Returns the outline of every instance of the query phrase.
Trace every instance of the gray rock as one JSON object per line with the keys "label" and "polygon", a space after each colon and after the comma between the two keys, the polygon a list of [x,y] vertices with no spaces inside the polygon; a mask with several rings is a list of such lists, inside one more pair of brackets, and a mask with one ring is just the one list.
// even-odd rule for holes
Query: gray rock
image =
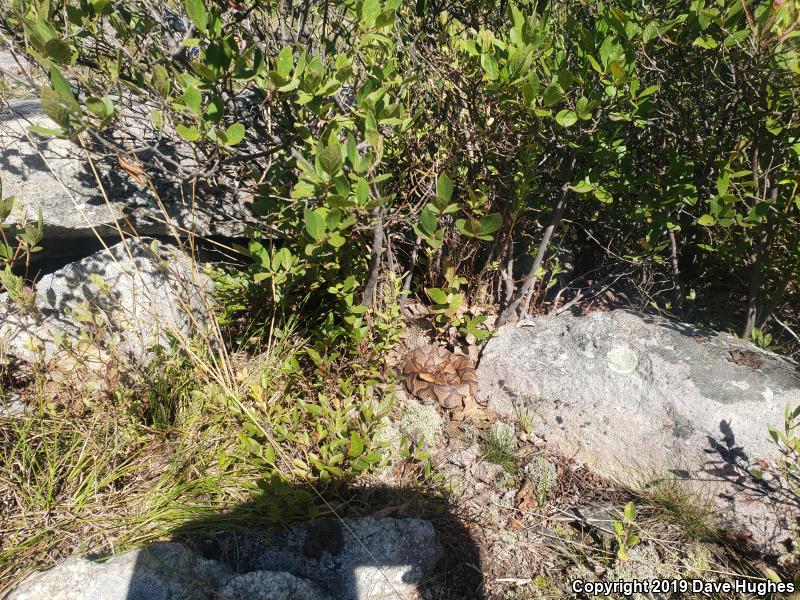
{"label": "gray rock", "polygon": [[474,462],[469,469],[469,475],[474,481],[492,485],[496,484],[503,474],[504,472],[504,467],[499,464],[481,460]]}
{"label": "gray rock", "polygon": [[474,443],[465,448],[459,447],[452,449],[448,448],[441,451],[437,456],[441,462],[447,461],[462,468],[467,469],[473,465],[478,460],[480,453],[480,446],[476,443]]}
{"label": "gray rock", "polygon": [[585,527],[594,530],[600,535],[610,540],[615,539],[614,521],[622,521],[622,511],[616,509],[611,502],[598,502],[585,506],[572,507],[568,512],[576,517],[575,525],[582,529]]}
{"label": "gray rock", "polygon": [[219,591],[219,596],[224,600],[249,600],[262,598],[272,600],[334,600],[329,595],[320,590],[316,584],[284,572],[262,571],[255,571],[232,577]]}
{"label": "gray rock", "polygon": [[[38,100],[23,100],[10,103],[11,110],[0,107],[0,178],[3,184],[3,196],[16,196],[18,205],[9,222],[16,224],[35,221],[41,209],[45,238],[93,238],[96,232],[102,236],[117,235],[119,228],[126,232],[136,231],[141,235],[185,235],[190,231],[202,236],[235,236],[244,234],[246,224],[253,221],[253,216],[242,195],[230,193],[192,199],[191,186],[168,182],[157,173],[151,173],[165,210],[166,216],[146,183],[138,183],[124,172],[114,159],[102,160],[94,159],[102,187],[109,198],[107,204],[90,164],[81,148],[69,140],[46,137],[26,131],[31,124],[51,128],[56,127],[42,111]],[[154,138],[151,143],[163,153],[175,153],[175,148],[164,147]],[[151,134],[142,130],[140,144],[146,142]],[[174,157],[179,163],[190,159]]]}
{"label": "gray rock", "polygon": [[258,537],[238,538],[232,542],[230,554],[235,562],[232,566],[238,571],[274,570],[287,572],[298,577],[315,582],[337,600],[386,600],[406,598],[415,593],[417,586],[433,569],[442,553],[435,531],[429,522],[417,519],[365,518],[323,519],[291,527],[284,531]]}
{"label": "gray rock", "polygon": [[368,519],[320,520],[291,527],[282,532],[257,536],[236,537],[232,542],[231,560],[214,560],[203,558],[180,543],[163,543],[117,556],[102,564],[79,558],[67,559],[46,572],[34,574],[20,584],[10,596],[9,600],[161,600],[205,599],[246,600],[253,598],[276,600],[403,600],[415,594],[417,584],[431,572],[442,553],[430,523],[414,519]]}
{"label": "gray rock", "polygon": [[750,469],[759,459],[774,460],[778,453],[768,438],[768,426],[782,426],[785,405],[800,403],[800,372],[796,363],[726,334],[709,332],[669,320],[620,310],[581,317],[544,317],[516,326],[504,326],[485,348],[478,372],[481,390],[491,409],[509,417],[527,410],[533,417],[533,430],[544,437],[555,450],[578,459],[598,473],[634,486],[665,479],[668,485],[679,485],[702,500],[711,498],[718,523],[731,530],[747,530],[764,552],[783,553],[796,508],[782,489],[751,477]]}
{"label": "gray rock", "polygon": [[61,598],[65,600],[162,600],[171,600],[212,597],[203,589],[218,587],[232,575],[230,569],[218,563],[200,558],[180,544],[166,543],[118,555],[103,564],[80,558],[67,559],[48,571],[32,575],[18,586],[10,597],[16,600],[38,600],[46,598]]}
{"label": "gray rock", "polygon": [[85,355],[101,365],[108,360],[108,352],[115,350],[133,364],[146,364],[150,357],[150,350],[156,344],[167,344],[167,333],[178,331],[186,335],[204,325],[208,309],[210,282],[203,274],[197,272],[188,256],[175,249],[155,257],[142,239],[129,239],[44,276],[36,285],[35,310],[25,311],[16,306],[4,295],[0,295],[0,356],[30,362],[42,359],[46,361],[63,355],[66,347]]}
{"label": "gray rock", "polygon": [[4,74],[10,74],[16,76],[22,75],[23,71],[29,64],[24,58],[20,57],[19,63],[15,58],[8,50],[0,49],[0,77]]}
{"label": "gray rock", "polygon": [[6,419],[22,417],[27,413],[28,407],[18,394],[11,394],[3,399],[3,394],[0,394],[0,419],[6,418]]}
{"label": "gray rock", "polygon": [[118,555],[103,563],[77,558],[67,559],[48,571],[30,576],[11,593],[9,600],[46,600],[57,598],[64,600],[215,600],[248,600],[252,598],[268,598],[272,600],[332,600],[312,583],[298,579],[288,574],[262,571],[238,575],[225,564],[198,556],[179,543],[159,543],[146,548]]}

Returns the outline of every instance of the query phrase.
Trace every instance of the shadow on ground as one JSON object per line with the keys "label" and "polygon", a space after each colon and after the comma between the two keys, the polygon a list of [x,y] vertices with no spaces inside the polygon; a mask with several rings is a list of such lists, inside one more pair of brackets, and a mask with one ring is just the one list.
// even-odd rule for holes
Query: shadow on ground
{"label": "shadow on ground", "polygon": [[[263,485],[260,500],[185,523],[172,532],[172,540],[181,543],[203,558],[221,563],[235,574],[250,574],[267,571],[290,575],[311,582],[334,600],[361,600],[426,598],[432,600],[483,600],[485,596],[479,550],[465,523],[445,499],[419,490],[388,487],[329,486],[321,495],[311,487],[295,487],[280,483]],[[153,599],[148,581],[153,568],[153,552],[139,557],[125,600]],[[279,580],[282,586],[297,585],[291,578]],[[307,592],[285,598],[304,598]],[[275,597],[265,591],[264,599]],[[274,525],[278,520],[290,524]]]}

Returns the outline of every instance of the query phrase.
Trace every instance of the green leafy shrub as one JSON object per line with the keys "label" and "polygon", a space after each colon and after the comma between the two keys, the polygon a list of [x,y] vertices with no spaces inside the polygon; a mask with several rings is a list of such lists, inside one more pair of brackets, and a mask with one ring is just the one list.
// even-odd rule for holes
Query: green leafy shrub
{"label": "green leafy shrub", "polygon": [[796,498],[800,498],[800,436],[798,432],[800,428],[800,405],[794,408],[786,407],[783,429],[770,428],[769,432],[772,440],[777,447],[782,457],[777,465],[779,474],[783,478],[787,491]]}
{"label": "green leafy shrub", "polygon": [[[725,0],[647,6],[625,0],[565,2],[512,2],[501,11],[478,0],[451,6],[375,0],[260,3],[248,8],[196,0],[158,9],[143,0],[123,4],[14,0],[3,10],[0,26],[5,36],[36,60],[51,83],[40,90],[44,109],[57,124],[50,134],[90,139],[101,149],[110,143],[96,131],[129,131],[133,121],[194,160],[177,162],[139,152],[144,168],[203,183],[232,186],[251,195],[260,222],[241,251],[253,264],[240,278],[248,299],[235,307],[249,312],[272,304],[287,312],[311,297],[317,310],[309,325],[332,328],[324,335],[360,342],[370,337],[369,313],[389,272],[403,279],[402,292],[450,309],[460,294],[462,304],[495,304],[503,311],[501,322],[528,313],[556,290],[551,275],[562,268],[554,253],[561,244],[573,245],[575,286],[564,288],[564,299],[592,296],[605,285],[626,283],[642,304],[739,329],[745,338],[779,314],[796,324],[798,255],[798,99],[797,2],[751,4]],[[454,289],[447,268],[467,281],[442,304],[424,291]]]}
{"label": "green leafy shrub", "polygon": [[15,226],[7,222],[15,208],[16,198],[3,196],[2,182],[0,179],[0,291],[7,293],[12,300],[29,309],[33,307],[32,291],[26,284],[23,276],[15,272],[15,268],[23,264],[26,268],[29,263],[31,254],[42,251],[42,247],[38,245],[43,236],[43,225],[41,211],[35,224],[29,224],[23,223],[21,227]]}

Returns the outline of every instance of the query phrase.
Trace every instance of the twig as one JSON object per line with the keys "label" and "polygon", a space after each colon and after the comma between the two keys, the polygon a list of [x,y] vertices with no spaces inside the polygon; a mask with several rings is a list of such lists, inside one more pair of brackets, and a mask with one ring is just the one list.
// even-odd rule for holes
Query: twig
{"label": "twig", "polygon": [[361,304],[368,307],[372,306],[379,276],[384,239],[383,216],[385,207],[381,206],[374,210],[375,221],[371,254],[371,260],[370,275],[364,290]]}
{"label": "twig", "polygon": [[[573,158],[571,162],[565,182],[561,187],[561,194],[555,206],[550,222],[545,230],[543,237],[539,245],[536,257],[524,283],[514,299],[504,310],[498,319],[496,327],[501,327],[510,317],[516,313],[517,308],[523,300],[527,300],[529,294],[532,290],[537,280],[536,275],[546,255],[548,246],[555,230],[559,223],[566,207],[571,175],[577,159]],[[527,312],[524,305],[523,312]]]}
{"label": "twig", "polygon": [[404,281],[399,301],[401,310],[404,308],[409,293],[414,270],[416,266],[420,243],[421,245],[421,237],[417,236],[410,260],[409,269]]}
{"label": "twig", "polygon": [[800,343],[800,336],[791,329],[787,324],[782,321],[776,316],[773,315],[772,318],[774,320],[780,325]]}
{"label": "twig", "polygon": [[683,293],[680,275],[680,271],[678,257],[678,249],[677,240],[674,229],[669,229],[669,236],[671,247],[671,258],[673,282],[674,283],[673,298],[674,306],[675,310],[680,311],[683,299]]}
{"label": "twig", "polygon": [[[609,289],[618,281],[623,277],[633,274],[635,271],[629,271],[615,276],[611,275],[592,285],[585,293],[592,295],[588,298],[595,298]],[[574,298],[559,308],[555,308],[549,312],[550,315],[557,315],[561,314],[573,306],[578,302],[584,298],[584,291],[580,289]],[[615,279],[606,284],[611,278]]]}

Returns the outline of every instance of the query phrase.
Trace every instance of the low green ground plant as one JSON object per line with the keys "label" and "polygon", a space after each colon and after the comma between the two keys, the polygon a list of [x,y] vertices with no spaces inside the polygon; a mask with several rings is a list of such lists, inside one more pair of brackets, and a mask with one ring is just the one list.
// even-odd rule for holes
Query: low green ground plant
{"label": "low green ground plant", "polygon": [[311,345],[290,328],[270,344],[271,351],[255,357],[212,354],[208,339],[191,340],[189,348],[176,347],[161,349],[156,361],[137,379],[109,391],[104,401],[94,392],[90,410],[80,401],[69,403],[79,389],[55,390],[42,380],[35,397],[27,399],[31,411],[24,417],[0,422],[0,531],[0,583],[9,585],[31,571],[73,554],[103,555],[169,536],[172,531],[240,506],[231,528],[256,522],[277,524],[314,516],[327,508],[324,502],[307,489],[324,490],[329,482],[346,483],[383,465],[389,460],[377,429],[391,406],[391,397],[382,398],[373,390],[376,375],[370,361],[358,362],[349,357],[321,362]]}

